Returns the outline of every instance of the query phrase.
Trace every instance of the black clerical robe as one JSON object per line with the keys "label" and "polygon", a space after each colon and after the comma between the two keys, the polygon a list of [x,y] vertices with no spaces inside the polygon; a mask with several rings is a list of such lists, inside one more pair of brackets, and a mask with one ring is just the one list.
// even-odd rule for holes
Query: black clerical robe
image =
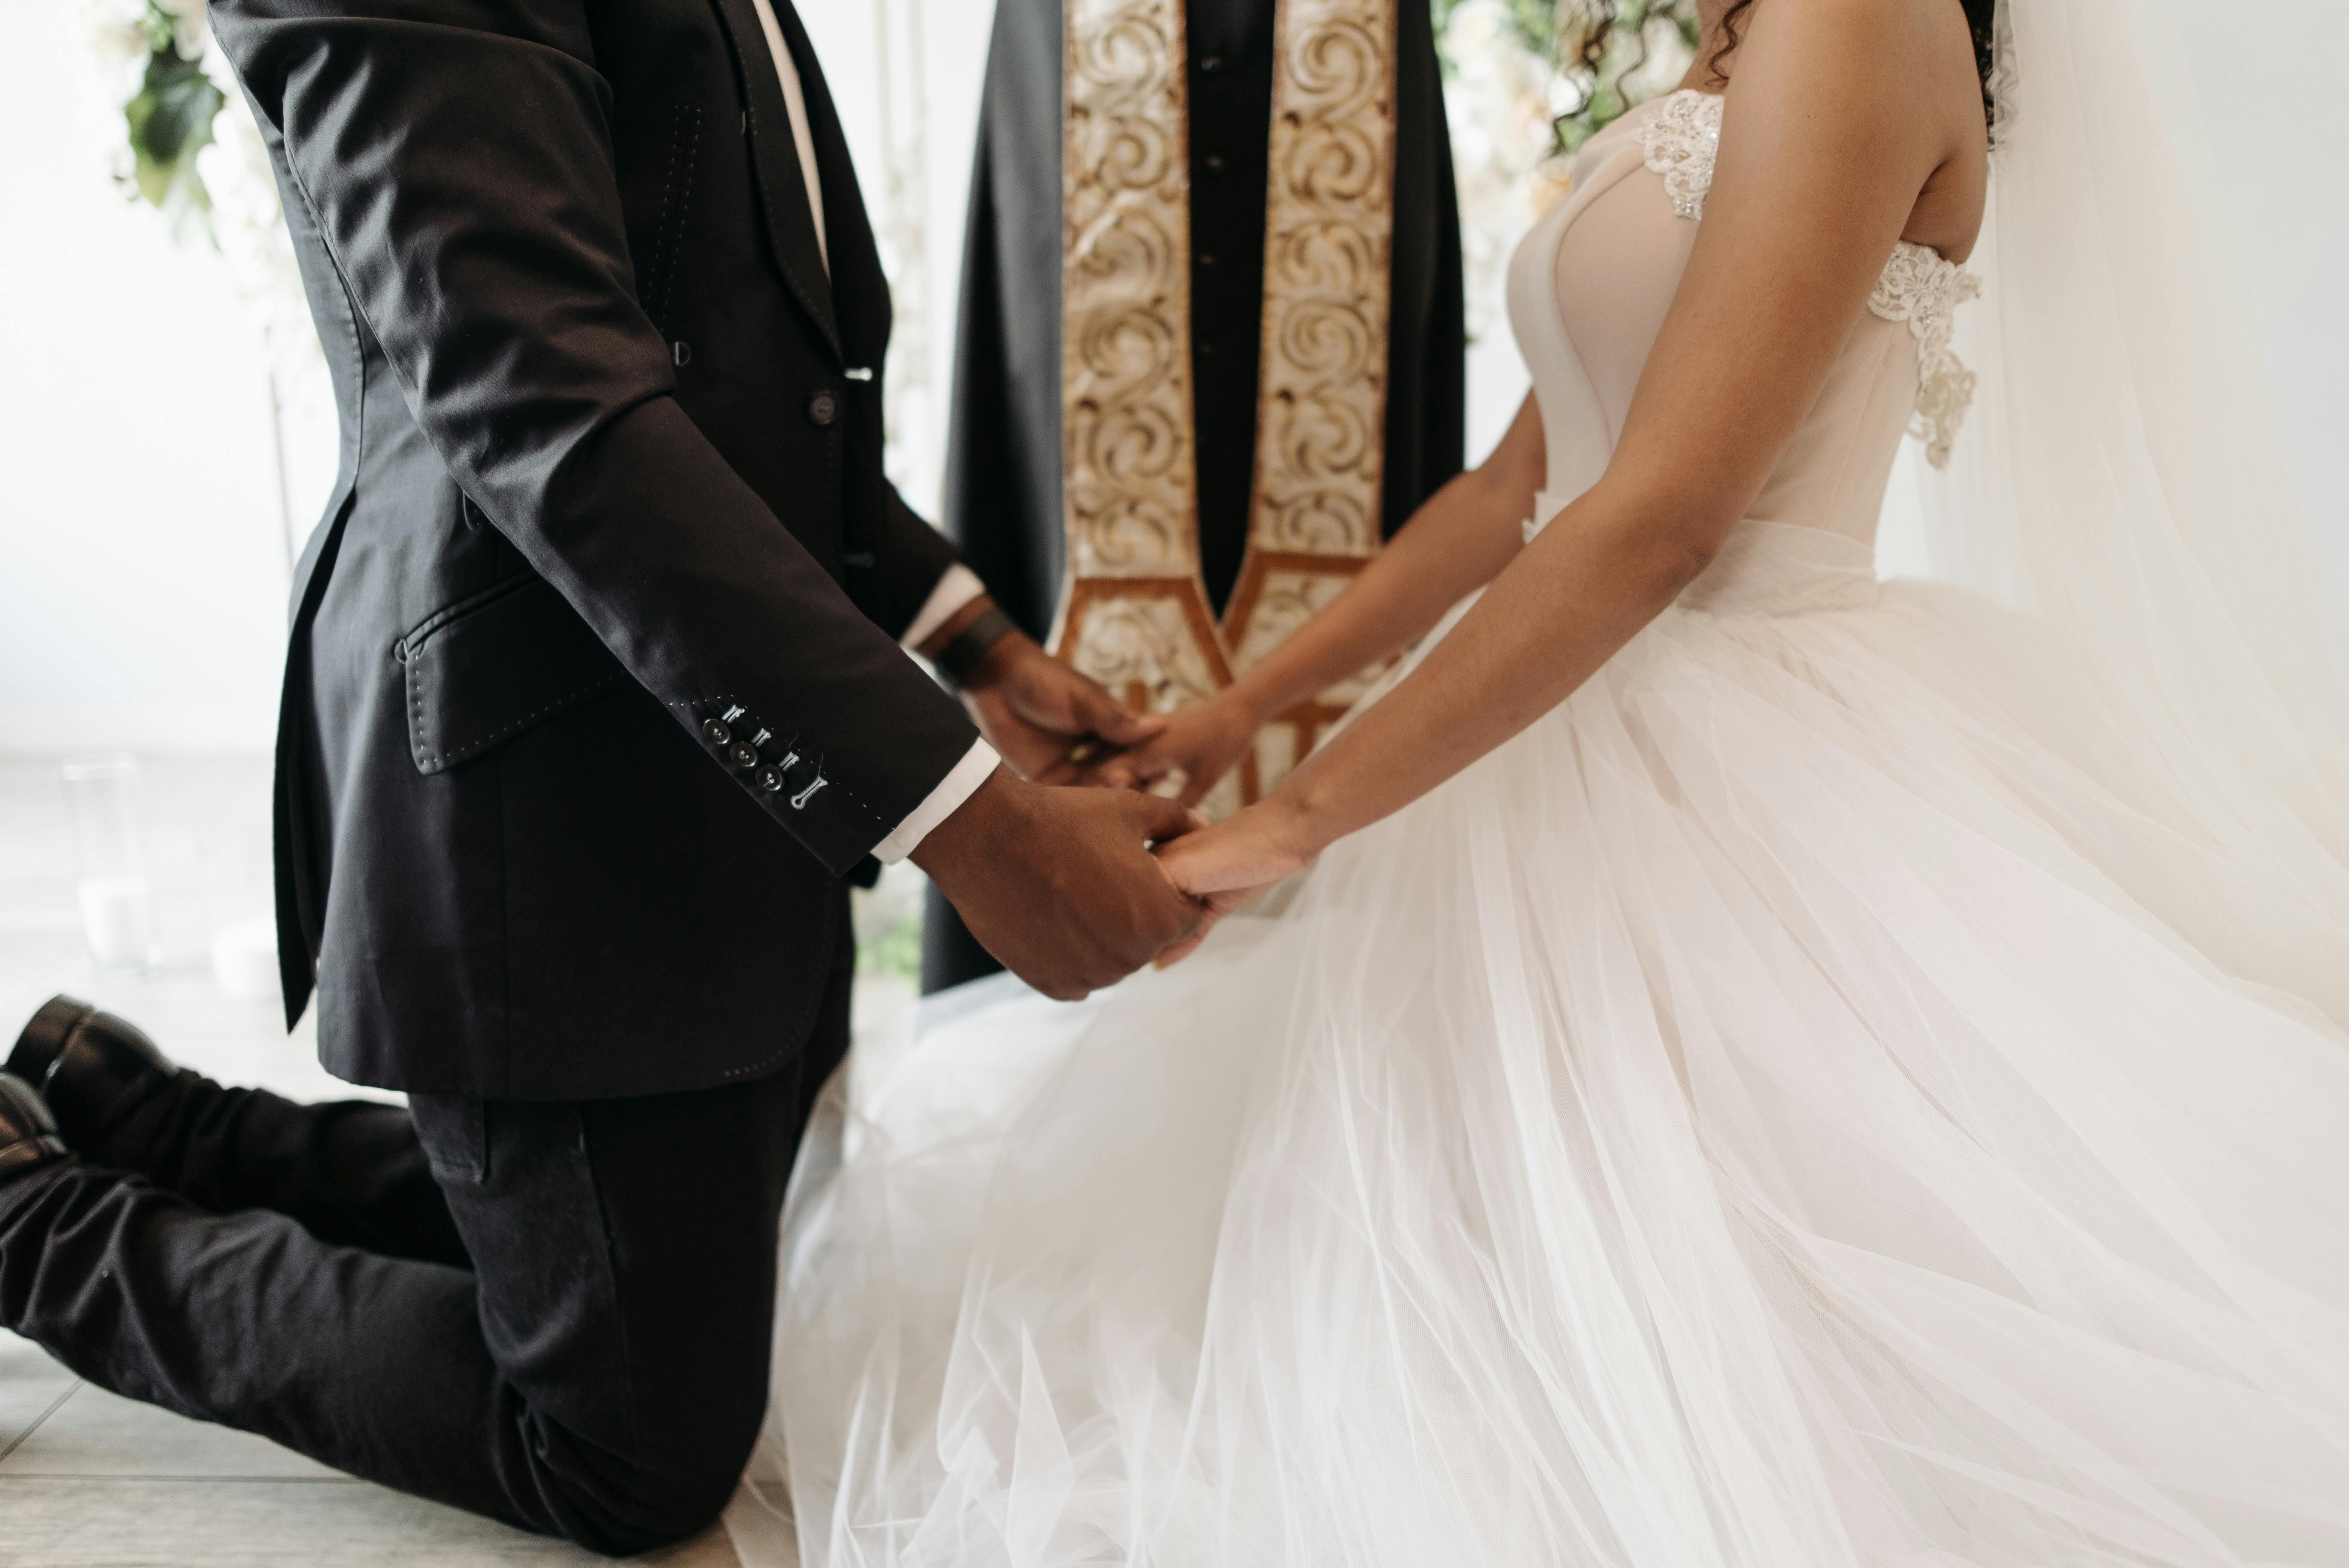
{"label": "black clerical robe", "polygon": [[[999,0],[983,99],[966,253],[944,511],[946,529],[1007,611],[1040,641],[1049,634],[1061,591],[1065,550],[1062,480],[1063,0]],[[1232,593],[1246,548],[1255,467],[1276,0],[1188,0],[1186,17],[1193,377],[1200,562],[1211,604],[1220,615]],[[1405,0],[1396,27],[1392,233],[1381,525],[1388,536],[1463,465],[1465,348],[1460,244],[1453,164],[1429,11]],[[993,967],[934,899],[925,981],[933,989]]]}
{"label": "black clerical robe", "polygon": [[[944,511],[947,529],[1010,614],[1039,639],[1048,634],[1060,593],[1064,544],[1061,483],[1062,0],[999,0],[986,79],[968,235]],[[1245,548],[1254,467],[1275,12],[1274,0],[1188,0],[1193,353],[1200,546],[1207,592],[1219,614],[1229,597]],[[1452,159],[1430,17],[1425,6],[1404,4],[1399,17],[1383,525],[1389,534],[1464,464],[1464,340],[1459,233]]]}

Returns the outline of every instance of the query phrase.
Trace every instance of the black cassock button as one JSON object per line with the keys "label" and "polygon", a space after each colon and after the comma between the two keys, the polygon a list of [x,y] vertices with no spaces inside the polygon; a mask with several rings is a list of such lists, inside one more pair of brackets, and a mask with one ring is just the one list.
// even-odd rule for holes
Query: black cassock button
{"label": "black cassock button", "polygon": [[702,727],[702,733],[706,740],[714,746],[724,748],[731,741],[732,734],[730,727],[721,720],[711,717]]}
{"label": "black cassock button", "polygon": [[1199,67],[1201,74],[1211,78],[1219,77],[1225,69],[1225,59],[1219,55],[1209,55],[1200,59]]}
{"label": "black cassock button", "polygon": [[785,787],[785,776],[780,769],[771,765],[760,769],[755,777],[761,788],[769,792],[781,792]]}
{"label": "black cassock button", "polygon": [[738,741],[731,746],[730,756],[738,766],[748,768],[755,767],[760,762],[760,755],[757,749],[747,742]]}
{"label": "black cassock button", "polygon": [[833,423],[839,412],[837,398],[830,391],[821,391],[812,397],[808,405],[808,416],[812,423],[819,427],[828,427]]}
{"label": "black cassock button", "polygon": [[1205,166],[1210,173],[1221,173],[1226,164],[1221,155],[1210,153],[1205,160]]}

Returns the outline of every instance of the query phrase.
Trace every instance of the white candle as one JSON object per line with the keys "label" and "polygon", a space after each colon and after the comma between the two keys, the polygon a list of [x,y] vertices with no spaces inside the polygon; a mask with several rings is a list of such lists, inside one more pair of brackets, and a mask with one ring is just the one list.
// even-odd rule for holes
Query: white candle
{"label": "white candle", "polygon": [[145,876],[86,877],[79,884],[79,899],[88,945],[101,973],[143,973],[159,964],[160,956],[150,883]]}

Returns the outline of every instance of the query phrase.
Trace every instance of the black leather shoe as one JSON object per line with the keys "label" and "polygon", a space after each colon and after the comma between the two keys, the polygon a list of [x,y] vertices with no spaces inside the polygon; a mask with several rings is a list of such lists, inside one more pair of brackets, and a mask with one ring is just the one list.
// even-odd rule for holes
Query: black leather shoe
{"label": "black leather shoe", "polygon": [[145,1034],[130,1024],[75,998],[60,995],[40,1008],[22,1032],[4,1070],[35,1088],[69,1138],[78,1140],[97,1131],[130,1086],[151,1074],[172,1075],[177,1069]]}
{"label": "black leather shoe", "polygon": [[29,1085],[11,1074],[0,1071],[0,1184],[26,1171],[63,1159],[68,1151],[46,1105]]}

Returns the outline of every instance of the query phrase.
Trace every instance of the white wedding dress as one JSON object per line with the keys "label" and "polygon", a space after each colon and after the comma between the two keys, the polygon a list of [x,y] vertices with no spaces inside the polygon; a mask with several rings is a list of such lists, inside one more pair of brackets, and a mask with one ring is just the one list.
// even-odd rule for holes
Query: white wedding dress
{"label": "white wedding dress", "polygon": [[[1618,1565],[1631,1568],[2349,1563],[2349,805],[2253,820],[2222,758],[2188,752],[2072,634],[1953,587],[1876,580],[1870,539],[1903,428],[1958,443],[1971,377],[1947,348],[1971,280],[1904,243],[1762,499],[1702,578],[1564,705],[1441,789],[1350,839],[1183,965],[1069,1007],[997,985],[825,1108],[791,1202],[769,1438],[731,1519],[747,1559],[811,1564]],[[1510,301],[1548,436],[1548,515],[1600,472],[1701,221],[1721,100],[1683,92],[1633,111],[1581,153],[1571,194],[1518,251]]]}

